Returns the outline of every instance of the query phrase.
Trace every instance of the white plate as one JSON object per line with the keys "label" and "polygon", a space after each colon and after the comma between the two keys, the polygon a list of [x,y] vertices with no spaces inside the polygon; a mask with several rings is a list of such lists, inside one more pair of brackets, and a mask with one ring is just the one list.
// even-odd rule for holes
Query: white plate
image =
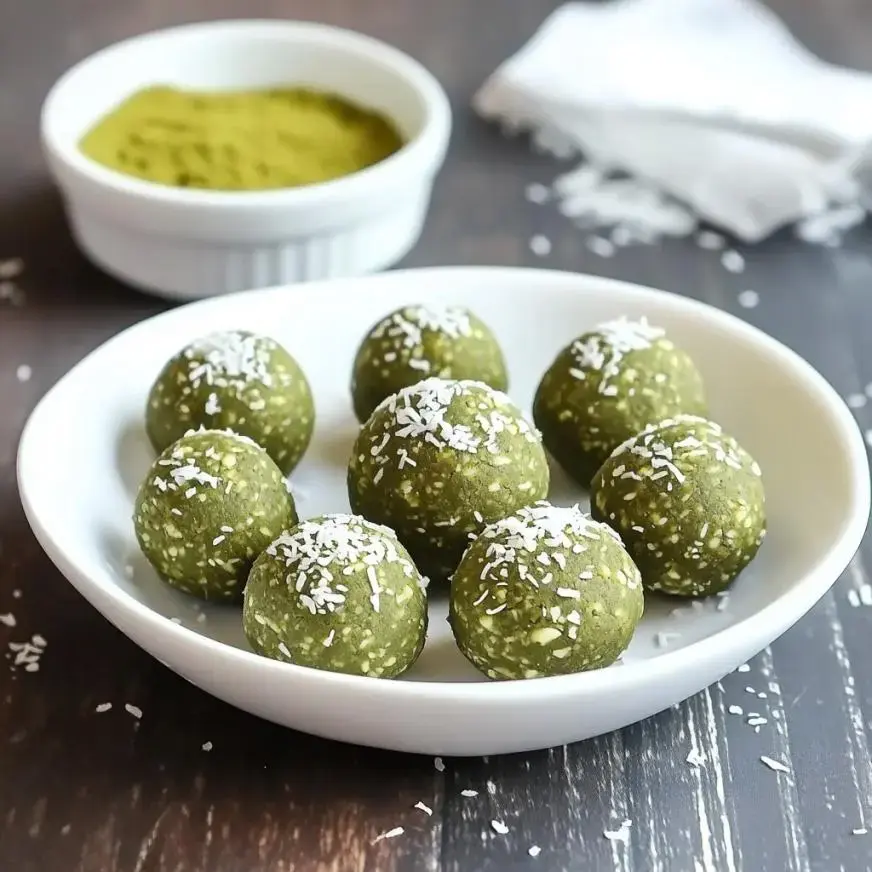
{"label": "white plate", "polygon": [[[407,751],[453,755],[493,754],[546,747],[591,737],[635,722],[698,692],[764,648],[800,618],[831,586],[857,550],[869,518],[869,470],[863,441],[848,409],[821,376],[785,346],[732,316],[685,298],[599,278],[547,271],[457,268],[397,272],[373,277],[251,292],[189,305],[148,320],[121,333],[83,360],[46,395],[30,418],[21,442],[17,472],[23,503],[34,532],[51,559],[85,597],[131,639],[195,685],[236,706],[289,727],[345,741]],[[649,316],[692,354],[706,377],[714,415],[761,463],[767,490],[770,530],[761,554],[726,598],[697,606],[652,598],[623,663],[597,672],[532,681],[488,682],[475,672],[454,647],[443,601],[432,602],[430,635],[422,657],[404,680],[391,681],[340,675],[274,662],[251,653],[244,639],[238,610],[196,602],[163,586],[137,552],[130,517],[136,487],[152,459],[142,422],[147,389],[164,361],[188,341],[215,328],[242,327],[271,334],[291,350],[311,378],[319,418],[313,444],[293,479],[302,516],[347,509],[345,465],[356,430],[348,389],[353,352],[366,329],[383,314],[404,303],[439,301],[466,304],[493,326],[508,356],[514,398],[528,410],[538,378],[561,346],[597,322],[620,315]],[[585,497],[563,477],[556,474],[551,499],[565,505]]]}

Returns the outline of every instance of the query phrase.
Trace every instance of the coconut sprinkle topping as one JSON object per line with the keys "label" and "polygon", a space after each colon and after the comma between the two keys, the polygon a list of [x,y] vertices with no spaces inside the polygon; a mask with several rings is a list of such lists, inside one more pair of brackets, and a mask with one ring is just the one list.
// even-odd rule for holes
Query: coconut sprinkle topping
{"label": "coconut sprinkle topping", "polygon": [[[641,473],[651,480],[667,479],[666,486],[668,490],[684,483],[685,477],[675,461],[679,453],[686,457],[708,457],[735,470],[742,470],[747,466],[753,475],[760,477],[763,473],[756,461],[747,462],[747,456],[740,452],[734,440],[725,435],[718,424],[697,416],[680,415],[649,425],[614,449],[611,459],[627,454],[632,454],[650,462]],[[669,437],[669,429],[683,424],[698,424],[699,436],[688,434],[681,439],[673,441]],[[619,465],[612,469],[612,478],[620,477],[626,467]]]}
{"label": "coconut sprinkle topping", "polygon": [[619,375],[621,361],[629,352],[649,349],[666,334],[661,328],[650,326],[645,318],[633,322],[624,317],[599,325],[593,332],[571,344],[571,352],[575,365],[570,371],[571,377],[584,381],[593,373],[598,373],[600,377],[598,392],[607,396],[617,394],[617,389],[612,380]]}
{"label": "coconut sprinkle topping", "polygon": [[[618,535],[608,526],[597,522],[583,513],[577,505],[570,508],[556,507],[544,501],[540,501],[486,527],[480,538],[491,541],[486,550],[487,561],[481,573],[481,581],[493,583],[493,587],[482,592],[474,605],[482,606],[490,599],[495,599],[509,566],[515,566],[520,578],[535,588],[551,585],[554,580],[554,570],[549,568],[552,562],[564,567],[570,554],[583,553],[586,549],[581,540],[599,542],[606,536],[620,542]],[[583,585],[593,578],[593,572],[587,571],[580,574],[575,585],[569,588],[566,578],[555,590],[556,595],[568,601],[567,606],[581,598]],[[640,576],[620,573],[620,580],[630,589],[637,589],[641,583]],[[566,618],[575,628],[581,624],[581,617],[574,607]],[[486,606],[485,611],[489,615],[502,611],[506,606],[504,601],[495,607]],[[555,549],[550,555],[542,548]]]}
{"label": "coconut sprinkle topping", "polygon": [[211,386],[240,390],[248,387],[253,383],[258,383],[266,387],[272,387],[273,377],[270,371],[270,354],[277,346],[273,340],[239,331],[215,332],[193,343],[183,352],[189,363],[188,377],[193,387],[197,388],[204,382]]}
{"label": "coconut sprinkle topping", "polygon": [[[384,457],[376,461],[381,465],[388,463],[390,458],[396,458],[397,466],[409,464],[408,450],[401,445],[395,448],[389,444],[394,439],[426,442],[437,448],[450,448],[458,452],[475,454],[482,450],[495,455],[500,453],[498,438],[500,434],[513,428],[533,444],[542,441],[539,433],[523,418],[507,395],[479,381],[429,378],[403,389],[382,402],[376,411],[389,410],[393,419],[387,430],[373,435],[370,453],[373,457]],[[448,420],[450,407],[455,399],[463,397],[475,398],[483,392],[491,402],[476,415],[472,425],[454,424]]]}
{"label": "coconut sprinkle topping", "polygon": [[454,339],[471,336],[472,332],[469,314],[466,310],[456,307],[442,307],[418,305],[405,307],[387,317],[375,327],[371,334],[372,338],[379,339],[386,337],[395,339],[397,345],[408,349],[422,351],[423,331],[441,332]]}
{"label": "coconut sprinkle topping", "polygon": [[[374,611],[379,612],[381,590],[376,569],[384,563],[399,564],[407,577],[413,577],[416,571],[412,563],[400,554],[399,546],[394,533],[386,527],[372,523],[356,516],[344,514],[334,514],[317,521],[306,521],[281,536],[266,549],[268,554],[283,560],[290,572],[287,577],[287,584],[297,595],[299,605],[313,614],[325,614],[341,611],[345,604],[348,587],[342,583],[342,570],[353,564],[364,564],[371,592],[369,600]],[[324,643],[328,648],[333,640],[331,635]]]}

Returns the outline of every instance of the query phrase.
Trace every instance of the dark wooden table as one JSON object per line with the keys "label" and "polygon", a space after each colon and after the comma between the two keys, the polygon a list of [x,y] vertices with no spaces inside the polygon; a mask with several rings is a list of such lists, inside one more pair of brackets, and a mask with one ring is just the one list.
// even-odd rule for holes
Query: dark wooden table
{"label": "dark wooden table", "polygon": [[[4,4],[0,36],[0,106],[5,127],[0,138],[0,257],[24,258],[23,306],[0,300],[0,614],[14,613],[16,627],[0,626],[0,649],[38,632],[48,642],[39,672],[23,672],[0,660],[0,872],[276,872],[430,870],[477,872],[529,869],[634,872],[834,872],[872,869],[872,771],[869,748],[872,711],[872,609],[852,606],[848,593],[866,582],[861,556],[820,607],[750,666],[670,712],[612,735],[570,747],[506,758],[449,760],[441,773],[432,760],[356,749],[281,730],[221,704],[185,683],[127,641],[82,600],[47,561],[28,530],[17,497],[13,461],[22,424],[40,395],[72,364],[119,329],[161,310],[164,305],[126,289],[89,266],[73,247],[37,147],[38,105],[54,78],[72,63],[110,41],[156,27],[207,17],[254,15],[317,18],[367,31],[410,50],[440,77],[453,98],[457,131],[425,235],[408,264],[478,263],[540,264],[527,247],[532,233],[545,233],[554,243],[546,265],[600,273],[675,290],[742,314],[799,351],[846,395],[872,381],[872,239],[867,229],[853,234],[841,250],[802,247],[787,234],[745,252],[749,269],[737,277],[688,242],[628,250],[609,260],[589,253],[568,221],[523,199],[525,183],[553,178],[557,168],[519,141],[506,140],[471,116],[470,94],[494,67],[525,40],[554,4],[551,0],[320,0],[248,0],[29,0]],[[872,5],[862,0],[779,0],[773,5],[811,46],[831,59],[872,68]],[[728,710],[734,704],[768,718],[758,732]],[[633,821],[628,845],[605,838],[625,817]],[[758,308],[741,310],[736,294],[750,287],[761,295]],[[791,774],[778,776],[760,763],[761,754],[788,762]],[[694,747],[706,754],[704,767],[686,763]],[[401,825],[404,834],[372,844],[377,835]],[[858,410],[861,427],[872,427],[871,407]],[[509,834],[493,833],[491,819],[505,820]],[[16,377],[22,363],[33,368],[29,382]],[[124,710],[125,702],[143,710],[141,722]],[[114,701],[113,711],[98,716],[97,703]],[[432,817],[413,807],[420,800],[433,809]],[[74,513],[76,494],[60,494]],[[851,834],[868,821],[870,834]],[[750,697],[746,685],[768,696]]]}

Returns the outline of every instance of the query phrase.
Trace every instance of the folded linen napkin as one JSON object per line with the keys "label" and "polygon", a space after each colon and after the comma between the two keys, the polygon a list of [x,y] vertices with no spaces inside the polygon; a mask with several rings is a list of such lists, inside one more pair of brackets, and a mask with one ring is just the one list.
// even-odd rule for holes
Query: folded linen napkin
{"label": "folded linen napkin", "polygon": [[[553,148],[578,150],[596,169],[598,182],[616,171],[629,174],[685,205],[693,219],[674,224],[683,233],[698,217],[753,243],[785,225],[831,212],[844,225],[861,220],[872,197],[865,188],[872,178],[872,76],[825,63],[802,46],[773,13],[754,0],[614,0],[603,4],[570,2],[553,13],[524,47],[498,68],[474,97],[474,106],[482,115],[513,127],[530,128]],[[577,173],[568,191],[603,195],[589,179],[579,187]],[[575,204],[576,214],[583,212],[584,202]]]}

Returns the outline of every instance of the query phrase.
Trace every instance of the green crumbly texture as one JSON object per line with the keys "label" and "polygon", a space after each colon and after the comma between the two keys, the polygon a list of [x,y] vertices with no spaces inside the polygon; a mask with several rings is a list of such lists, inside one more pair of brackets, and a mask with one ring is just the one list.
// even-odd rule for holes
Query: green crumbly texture
{"label": "green crumbly texture", "polygon": [[487,326],[468,310],[456,307],[440,307],[416,305],[404,307],[390,314],[373,327],[360,346],[354,362],[351,391],[356,415],[361,422],[365,421],[383,400],[400,390],[428,377],[479,381],[504,392],[508,386],[508,377],[504,357],[495,337]]}
{"label": "green crumbly texture", "polygon": [[434,580],[445,580],[453,573],[471,537],[477,535],[490,523],[547,496],[549,477],[547,460],[538,433],[506,395],[478,382],[444,380],[433,378],[404,389],[383,402],[363,426],[355,443],[348,471],[349,497],[353,512],[393,528],[421,571]]}
{"label": "green crumbly texture", "polygon": [[389,157],[403,146],[402,138],[393,123],[380,114],[358,106],[337,95],[296,87],[227,91],[198,91],[155,85],[136,92],[100,120],[83,137],[78,146],[86,156],[109,169],[150,182],[176,187],[232,191],[250,191],[289,188],[329,181],[362,170]]}
{"label": "green crumbly texture", "polygon": [[280,533],[298,523],[293,499],[288,492],[281,472],[265,451],[250,440],[232,433],[204,430],[188,434],[166,449],[151,467],[138,492],[133,519],[136,535],[143,553],[163,580],[175,588],[209,601],[239,601],[253,561]]}
{"label": "green crumbly texture", "polygon": [[643,611],[643,593],[639,571],[615,534],[608,526],[594,522],[577,508],[559,508],[540,502],[488,527],[467,550],[452,580],[450,596],[450,621],[459,649],[478,669],[492,679],[526,679],[568,674],[611,665],[627,649]]}
{"label": "green crumbly texture", "polygon": [[641,321],[619,319],[601,325],[580,337],[562,351],[543,377],[534,400],[533,415],[547,448],[556,461],[581,485],[587,489],[593,476],[615,447],[650,424],[680,414],[707,415],[707,407],[701,375],[688,355],[666,338],[663,330]]}
{"label": "green crumbly texture", "polygon": [[146,429],[155,450],[161,451],[192,429],[230,429],[250,438],[263,447],[286,475],[300,462],[311,440],[315,417],[314,402],[307,379],[294,358],[280,345],[270,338],[243,331],[232,330],[210,334],[188,345],[166,364],[151,389],[146,406]]}
{"label": "green crumbly texture", "polygon": [[646,589],[687,597],[713,595],[725,589],[756,556],[766,531],[765,500],[760,467],[742,447],[716,424],[690,415],[652,425],[617,448],[598,472],[592,484],[591,503],[593,517],[609,524],[618,532],[640,570]]}
{"label": "green crumbly texture", "polygon": [[392,530],[349,515],[329,515],[306,521],[277,539],[255,562],[245,589],[243,624],[248,641],[257,652],[268,657],[314,668],[373,677],[392,678],[411,667],[423,648],[427,625],[426,584]]}

